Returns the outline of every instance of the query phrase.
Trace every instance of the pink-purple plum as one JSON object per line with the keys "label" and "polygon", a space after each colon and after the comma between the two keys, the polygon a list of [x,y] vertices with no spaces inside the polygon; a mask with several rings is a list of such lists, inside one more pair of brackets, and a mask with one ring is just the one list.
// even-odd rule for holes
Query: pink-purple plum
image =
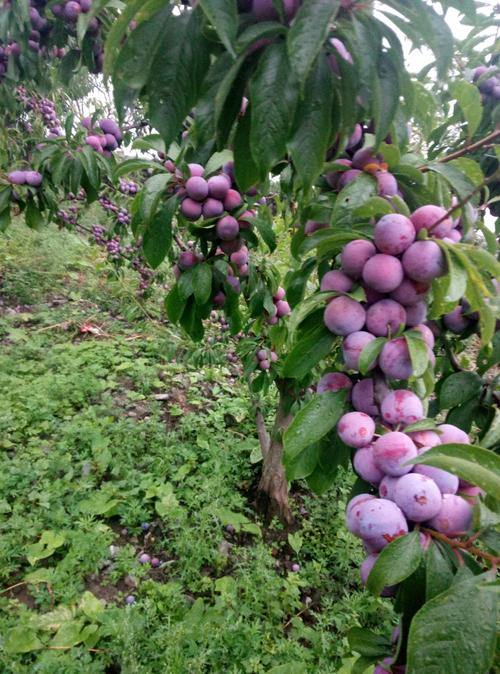
{"label": "pink-purple plum", "polygon": [[338,180],[338,185],[340,189],[342,189],[355,180],[364,172],[358,169],[349,169],[341,174]]}
{"label": "pink-purple plum", "polygon": [[416,522],[423,522],[433,517],[440,511],[442,503],[442,498],[441,493],[437,485],[431,478],[421,474],[415,473],[410,473],[400,477],[395,487],[394,494],[394,500],[409,520]]}
{"label": "pink-purple plum", "polygon": [[373,453],[375,463],[385,474],[393,476],[401,476],[412,471],[412,465],[403,465],[408,461],[417,457],[417,449],[414,443],[405,433],[394,431],[381,436],[374,442]]}
{"label": "pink-purple plum", "polygon": [[375,496],[368,494],[358,494],[349,501],[346,507],[346,524],[348,531],[357,536],[360,537],[359,528],[359,520],[361,515],[362,507],[366,502],[375,500]]}
{"label": "pink-purple plum", "polygon": [[427,306],[426,302],[422,301],[407,307],[406,308],[406,321],[407,327],[413,327],[418,325],[422,323],[426,320],[427,314]]}
{"label": "pink-purple plum", "polygon": [[241,229],[251,230],[253,228],[253,224],[248,220],[256,216],[256,212],[252,210],[247,210],[238,216],[238,221]]}
{"label": "pink-purple plum", "polygon": [[195,176],[187,179],[185,186],[188,196],[196,201],[203,201],[207,197],[208,193],[208,184],[206,180],[202,177]]}
{"label": "pink-purple plum", "polygon": [[443,322],[446,328],[450,331],[456,334],[459,334],[463,332],[471,325],[471,321],[464,315],[464,311],[462,305],[457,305],[457,307],[447,314],[443,316]]}
{"label": "pink-purple plum", "polygon": [[450,424],[440,424],[437,428],[440,433],[441,443],[444,444],[452,443],[465,444],[470,444],[470,439],[467,433],[466,433],[461,429],[454,425]]}
{"label": "pink-purple plum", "polygon": [[278,318],[280,318],[290,314],[291,310],[289,303],[285,300],[278,300],[276,303],[276,309],[277,313],[276,314]]}
{"label": "pink-purple plum", "polygon": [[429,286],[425,284],[415,282],[408,278],[404,278],[400,285],[390,294],[392,298],[404,306],[411,306],[424,299],[428,293]]}
{"label": "pink-purple plum", "polygon": [[442,504],[438,513],[430,519],[427,523],[432,528],[441,533],[454,536],[469,530],[472,522],[472,505],[463,498],[454,494],[444,494],[442,497]]}
{"label": "pink-purple plum", "polygon": [[312,220],[307,220],[304,227],[304,233],[306,236],[310,235],[316,231],[323,229],[329,228],[330,227],[329,223],[325,223]]}
{"label": "pink-purple plum", "polygon": [[11,184],[18,185],[22,185],[26,183],[26,171],[16,170],[8,173],[8,179]]}
{"label": "pink-purple plum", "polygon": [[236,209],[242,205],[242,199],[241,194],[237,191],[233,189],[229,189],[224,200],[224,206],[225,210],[230,211]]}
{"label": "pink-purple plum", "polygon": [[105,134],[104,136],[106,149],[113,151],[117,149],[118,147],[118,142],[115,137],[111,134]]}
{"label": "pink-purple plum", "polygon": [[369,501],[362,504],[359,519],[359,527],[360,537],[370,545],[372,549],[379,551],[391,542],[397,538],[408,533],[408,526],[404,515],[398,506],[394,502],[383,499],[374,499],[373,501]]}
{"label": "pink-purple plum", "polygon": [[243,245],[242,246],[239,251],[234,252],[230,256],[230,261],[237,266],[241,266],[247,263],[249,258],[249,254],[247,246]]}
{"label": "pink-purple plum", "polygon": [[377,164],[378,160],[374,153],[374,147],[365,147],[356,151],[352,158],[352,165],[354,168],[363,169],[366,165],[371,164]]}
{"label": "pink-purple plum", "polygon": [[188,269],[194,266],[198,263],[198,258],[196,254],[191,251],[187,250],[182,252],[179,257],[177,263],[178,267],[182,270]]}
{"label": "pink-purple plum", "polygon": [[216,233],[218,237],[224,241],[230,241],[236,238],[239,232],[239,226],[238,222],[234,217],[227,215],[222,218],[217,222],[216,229]]}
{"label": "pink-purple plum", "polygon": [[195,201],[188,197],[182,201],[180,209],[183,215],[188,219],[194,221],[200,217],[202,213],[202,206],[200,202]]}
{"label": "pink-purple plum", "polygon": [[461,232],[456,229],[452,229],[447,236],[443,238],[443,240],[449,242],[454,243],[458,243],[462,240],[462,236]]}
{"label": "pink-purple plum", "polygon": [[146,553],[142,553],[139,557],[139,561],[141,564],[145,564],[149,563],[151,559],[150,557],[151,556]]}
{"label": "pink-purple plum", "polygon": [[358,239],[350,242],[344,247],[341,256],[341,265],[344,272],[353,278],[358,278],[362,275],[363,268],[369,258],[376,254],[376,248],[372,242],[364,239]]}
{"label": "pink-purple plum", "polygon": [[382,479],[379,485],[379,496],[384,499],[394,501],[395,486],[400,478],[400,476],[395,476],[385,475]]}
{"label": "pink-purple plum", "polygon": [[284,299],[286,295],[286,291],[283,287],[279,287],[276,292],[273,296],[273,300],[276,302]]}
{"label": "pink-purple plum", "polygon": [[366,326],[368,331],[377,336],[386,336],[390,333],[393,334],[397,332],[401,326],[406,325],[406,312],[404,307],[392,299],[383,299],[369,306],[366,313]]}
{"label": "pink-purple plum", "polygon": [[205,170],[203,166],[199,164],[195,163],[189,163],[188,166],[189,172],[191,177],[202,177],[204,174]]}
{"label": "pink-purple plum", "polygon": [[348,275],[341,271],[337,270],[332,270],[325,273],[321,280],[320,289],[322,291],[335,291],[345,293],[349,292],[352,288],[353,284],[353,280]]}
{"label": "pink-purple plum", "polygon": [[424,418],[423,406],[419,397],[413,392],[408,390],[398,389],[391,392],[384,397],[381,406],[381,411],[383,419],[388,423],[394,426],[401,424],[406,426],[414,423]]}
{"label": "pink-purple plum", "polygon": [[425,228],[430,235],[439,238],[443,238],[448,235],[453,227],[453,223],[450,217],[446,217],[441,223],[435,224],[445,216],[447,211],[440,206],[429,204],[421,207],[417,209],[411,214],[410,218],[417,232]]}
{"label": "pink-purple plum", "polygon": [[103,140],[101,136],[92,135],[88,135],[85,140],[86,144],[96,151],[100,151],[102,148],[102,140]]}
{"label": "pink-purple plum", "polygon": [[270,368],[270,361],[266,359],[264,359],[259,361],[259,365],[260,369],[265,370],[269,370]]}
{"label": "pink-purple plum", "polygon": [[[379,408],[375,401],[375,395],[373,381],[370,377],[359,381],[354,385],[351,396],[353,407],[358,411],[366,413],[373,417],[378,416],[379,412]],[[349,368],[353,370],[357,368]]]}
{"label": "pink-purple plum", "polygon": [[158,558],[154,557],[151,560],[151,565],[154,569],[155,568],[159,567],[161,562],[160,561]]}
{"label": "pink-purple plum", "polygon": [[224,201],[229,190],[231,186],[228,177],[224,175],[217,175],[209,178],[208,181],[208,194],[212,197]]}
{"label": "pink-purple plum", "polygon": [[221,250],[228,255],[230,255],[240,250],[243,245],[242,239],[238,238],[228,241],[221,241],[219,245]]}
{"label": "pink-purple plum", "polygon": [[243,264],[238,267],[237,272],[240,277],[248,276],[249,272],[249,265],[247,264]]}
{"label": "pink-purple plum", "polygon": [[413,441],[418,448],[428,447],[432,447],[441,444],[441,440],[439,435],[433,431],[429,430],[422,430],[408,433],[409,436]]}
{"label": "pink-purple plum", "polygon": [[334,392],[343,389],[352,389],[352,382],[348,376],[340,372],[329,372],[322,376],[317,385],[316,388],[317,393]]}
{"label": "pink-purple plum", "polygon": [[204,202],[202,208],[203,217],[207,219],[220,216],[224,211],[224,206],[222,202],[218,200],[211,198],[207,198]]}
{"label": "pink-purple plum", "polygon": [[83,12],[85,13],[89,11],[92,5],[92,0],[78,0],[82,11]]}
{"label": "pink-purple plum", "polygon": [[423,324],[418,324],[412,327],[413,330],[419,332],[421,335],[423,340],[431,350],[434,347],[435,341],[434,335],[431,330],[426,324],[422,323]]}
{"label": "pink-purple plum", "polygon": [[226,297],[224,293],[221,290],[214,295],[213,300],[214,305],[219,307],[224,305]]}
{"label": "pink-purple plum", "polygon": [[409,278],[417,282],[424,283],[430,283],[433,279],[443,275],[446,271],[446,264],[444,256],[438,245],[434,241],[428,240],[423,241],[416,241],[404,252],[402,262],[404,271]]}
{"label": "pink-purple plum", "polygon": [[[344,340],[342,345],[344,362],[348,370],[359,370],[359,358],[366,345],[375,339],[374,335],[368,332],[359,330],[348,334]],[[369,369],[373,369],[376,365],[376,359],[372,364]]]}
{"label": "pink-purple plum", "polygon": [[326,326],[333,334],[344,336],[360,330],[364,325],[366,317],[366,312],[362,305],[355,300],[346,296],[339,296],[331,300],[327,306],[324,313],[324,322]]}
{"label": "pink-purple plum", "polygon": [[[361,565],[360,570],[360,575],[362,583],[366,586],[369,575],[378,557],[378,553],[370,553],[365,559]],[[388,597],[393,596],[396,591],[396,586],[387,586],[383,588],[380,596],[384,597]]]}
{"label": "pink-purple plum", "polygon": [[396,289],[401,283],[403,279],[403,268],[399,259],[391,255],[381,254],[376,254],[368,259],[363,268],[362,274],[363,282],[375,290],[382,293],[389,293]]}
{"label": "pink-purple plum", "polygon": [[379,357],[379,365],[383,372],[391,379],[397,380],[408,379],[413,374],[413,368],[406,340],[403,336],[386,343],[383,347]]}
{"label": "pink-purple plum", "polygon": [[372,418],[366,414],[361,412],[349,412],[341,417],[337,425],[337,431],[340,438],[348,447],[359,448],[367,445],[372,441],[375,430],[375,424]]}
{"label": "pink-purple plum", "polygon": [[72,20],[76,20],[81,12],[81,8],[79,4],[76,0],[69,0],[64,7],[64,14],[67,19]]}
{"label": "pink-purple plum", "polygon": [[413,242],[416,236],[415,229],[410,219],[403,215],[394,213],[385,215],[376,223],[374,231],[374,242],[378,250],[383,253],[391,255],[398,255],[405,251]]}
{"label": "pink-purple plum", "polygon": [[[457,493],[459,486],[459,478],[451,473],[442,469],[423,464],[416,464],[413,469],[413,473],[426,476],[433,479],[442,494],[448,493],[453,494]],[[419,456],[432,448],[428,446],[423,446],[418,450]]]}
{"label": "pink-purple plum", "polygon": [[360,448],[356,452],[353,459],[353,465],[356,472],[362,479],[377,486],[385,475],[375,464],[373,457],[373,448],[371,444]]}
{"label": "pink-purple plum", "polygon": [[375,175],[377,181],[378,187],[378,194],[383,197],[389,197],[397,195],[399,191],[398,186],[396,179],[390,172],[386,171],[378,171]]}

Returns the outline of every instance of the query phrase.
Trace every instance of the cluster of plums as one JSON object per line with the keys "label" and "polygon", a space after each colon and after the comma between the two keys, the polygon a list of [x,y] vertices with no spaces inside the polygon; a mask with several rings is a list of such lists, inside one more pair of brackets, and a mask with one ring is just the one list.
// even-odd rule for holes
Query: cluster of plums
{"label": "cluster of plums", "polygon": [[279,319],[285,317],[291,313],[291,309],[289,304],[286,300],[286,292],[283,287],[279,287],[276,292],[273,296],[273,303],[274,307],[272,311],[269,315],[267,321],[270,325],[274,325],[278,323]]}
{"label": "cluster of plums", "polygon": [[15,170],[10,172],[7,177],[9,182],[13,185],[25,185],[37,188],[42,184],[43,178],[42,174],[34,170],[29,169],[27,170]]}
{"label": "cluster of plums", "polygon": [[23,86],[19,86],[16,90],[16,96],[21,103],[25,106],[26,110],[40,115],[51,139],[63,135],[61,120],[58,118],[54,103],[49,99],[35,95],[30,95]]}
{"label": "cluster of plums", "polygon": [[473,70],[473,81],[477,84],[478,88],[482,95],[484,101],[491,100],[496,101],[500,101],[500,70],[498,66],[487,66],[483,65],[478,67]]}
{"label": "cluster of plums", "polygon": [[92,6],[92,0],[66,0],[66,2],[57,3],[51,7],[54,16],[61,18],[70,23],[76,22],[80,14],[89,12]]}
{"label": "cluster of plums", "polygon": [[99,153],[109,157],[113,151],[117,149],[121,143],[122,139],[122,135],[119,126],[114,120],[106,118],[98,121],[97,126],[92,122],[92,117],[86,117],[81,121],[81,125],[86,129],[88,133],[85,139],[86,144]]}
{"label": "cluster of plums", "polygon": [[257,351],[256,356],[258,367],[262,370],[269,370],[272,363],[278,361],[278,356],[273,350],[262,348]]}
{"label": "cluster of plums", "polygon": [[[324,313],[325,326],[333,333],[344,337],[343,348],[344,361],[348,370],[359,370],[359,357],[364,348],[377,337],[388,337],[378,359],[378,365],[387,378],[399,380],[412,376],[412,366],[406,339],[395,335],[406,327],[418,332],[427,345],[431,361],[434,338],[431,330],[424,324],[427,310],[426,299],[432,280],[446,273],[446,259],[439,245],[431,239],[416,240],[417,234],[424,229],[433,237],[449,240],[455,224],[440,206],[427,205],[419,208],[409,217],[399,214],[384,215],[375,225],[373,242],[365,239],[353,240],[344,247],[340,257],[341,268],[328,271],[321,279],[320,291],[334,291],[342,294],[329,301]],[[347,295],[357,285],[362,286],[366,295],[366,302],[360,302]]]}
{"label": "cluster of plums", "polygon": [[125,208],[120,206],[109,199],[105,194],[98,198],[101,206],[105,211],[110,212],[116,215],[116,220],[119,225],[126,225],[130,224],[131,220],[129,211]]}
{"label": "cluster of plums", "polygon": [[138,186],[135,182],[127,180],[120,178],[119,180],[119,184],[118,188],[121,193],[127,195],[133,195],[137,194],[138,190]]}

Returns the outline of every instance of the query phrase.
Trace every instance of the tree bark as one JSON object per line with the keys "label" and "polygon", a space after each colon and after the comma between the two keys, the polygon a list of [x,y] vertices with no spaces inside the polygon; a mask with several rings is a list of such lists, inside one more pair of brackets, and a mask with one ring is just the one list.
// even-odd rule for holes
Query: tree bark
{"label": "tree bark", "polygon": [[263,416],[260,410],[257,410],[256,417],[257,429],[263,456],[262,472],[257,491],[256,503],[257,507],[264,515],[267,521],[277,516],[285,525],[291,525],[294,520],[290,509],[288,497],[288,485],[282,460],[283,454],[283,447],[282,434],[291,422],[293,416],[285,414],[284,409],[285,390],[277,381],[280,394],[276,417],[271,435],[267,432]]}

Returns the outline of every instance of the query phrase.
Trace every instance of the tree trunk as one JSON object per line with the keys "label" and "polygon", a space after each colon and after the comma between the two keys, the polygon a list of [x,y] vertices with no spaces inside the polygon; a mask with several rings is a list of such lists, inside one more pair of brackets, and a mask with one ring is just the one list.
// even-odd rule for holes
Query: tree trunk
{"label": "tree trunk", "polygon": [[284,400],[285,394],[283,388],[277,383],[280,393],[279,402],[271,437],[266,429],[263,416],[260,410],[257,410],[256,419],[258,434],[263,456],[262,472],[257,492],[256,503],[257,507],[264,515],[268,521],[276,516],[285,524],[290,525],[294,522],[288,499],[288,485],[282,460],[283,452],[282,434],[291,422],[293,416],[284,414]]}

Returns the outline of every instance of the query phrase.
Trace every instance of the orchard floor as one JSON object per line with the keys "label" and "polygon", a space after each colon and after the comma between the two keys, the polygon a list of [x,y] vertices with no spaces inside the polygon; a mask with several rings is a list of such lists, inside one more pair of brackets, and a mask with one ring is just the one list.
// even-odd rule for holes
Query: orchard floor
{"label": "orchard floor", "polygon": [[[18,225],[0,237],[0,672],[6,674],[238,674],[242,673],[305,674],[349,673],[351,660],[346,634],[350,626],[363,625],[386,633],[393,614],[387,602],[372,597],[359,586],[360,545],[343,527],[343,512],[350,476],[342,476],[337,489],[317,498],[298,485],[292,496],[298,527],[291,537],[277,522],[266,528],[252,509],[251,494],[259,474],[258,451],[249,401],[234,366],[226,366],[227,337],[211,346],[195,347],[160,320],[161,293],[147,302],[146,311],[135,301],[135,279],[112,280],[97,250],[75,236],[50,229],[38,234]],[[159,559],[158,568],[138,562],[142,552]],[[291,572],[292,563],[300,564],[299,572]],[[221,335],[214,325],[212,337]]]}

